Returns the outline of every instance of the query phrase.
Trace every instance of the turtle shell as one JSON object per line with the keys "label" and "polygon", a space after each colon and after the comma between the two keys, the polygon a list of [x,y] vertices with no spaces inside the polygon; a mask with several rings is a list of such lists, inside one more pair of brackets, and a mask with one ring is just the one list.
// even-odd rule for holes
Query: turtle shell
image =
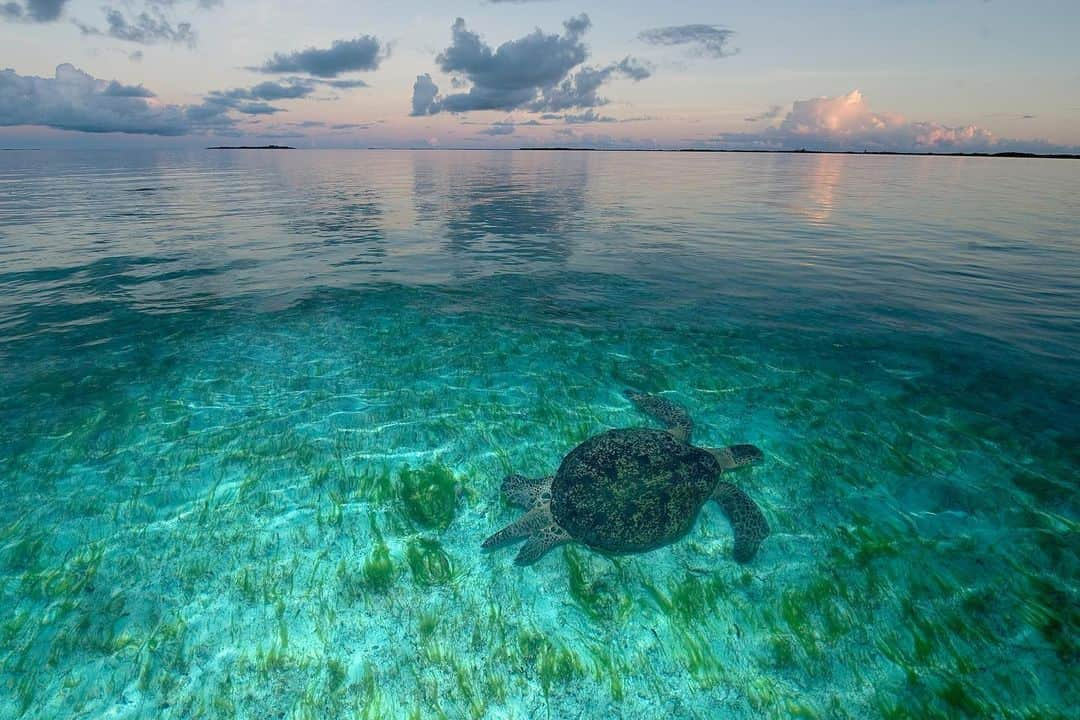
{"label": "turtle shell", "polygon": [[713,493],[722,470],[715,458],[706,451],[678,441],[667,432],[649,429],[615,429],[592,437],[577,446],[565,457],[552,482],[551,511],[557,523],[574,539],[592,547],[612,553],[629,553],[645,551],[670,543],[689,531],[704,503]]}

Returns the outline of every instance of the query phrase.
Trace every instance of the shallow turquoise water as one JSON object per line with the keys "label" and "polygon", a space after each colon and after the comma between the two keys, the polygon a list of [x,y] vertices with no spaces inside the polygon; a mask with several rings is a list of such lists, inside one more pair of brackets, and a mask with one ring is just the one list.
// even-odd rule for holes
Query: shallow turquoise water
{"label": "shallow turquoise water", "polygon": [[[1080,164],[937,157],[431,152],[0,153],[0,717],[496,717],[1066,717],[1080,701],[1080,510],[1078,506],[1080,350]],[[665,394],[690,408],[701,444],[756,443],[766,463],[730,476],[761,504],[774,531],[750,565],[733,563],[728,523],[710,504],[686,539],[651,553],[613,559],[570,545],[523,569],[512,564],[513,548],[482,554],[478,543],[518,514],[498,497],[503,474],[548,475],[574,444],[605,428],[649,423],[620,394],[627,385]]]}

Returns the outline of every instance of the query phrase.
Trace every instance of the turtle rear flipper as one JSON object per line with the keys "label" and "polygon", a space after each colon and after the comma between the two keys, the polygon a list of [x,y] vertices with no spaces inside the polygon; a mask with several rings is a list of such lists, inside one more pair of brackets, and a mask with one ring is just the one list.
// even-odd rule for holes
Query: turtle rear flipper
{"label": "turtle rear flipper", "polygon": [[516,520],[483,541],[482,548],[489,549],[501,546],[523,538],[529,537],[555,522],[548,506],[538,506],[530,510]]}
{"label": "turtle rear flipper", "polygon": [[514,561],[518,566],[531,565],[553,548],[571,540],[570,536],[558,525],[552,524],[531,535],[520,550]]}
{"label": "turtle rear flipper", "polygon": [[502,491],[509,502],[520,507],[529,508],[541,501],[544,493],[550,491],[552,477],[538,478],[528,478],[519,474],[514,474],[504,477],[501,486]]}
{"label": "turtle rear flipper", "polygon": [[762,542],[770,533],[768,523],[757,504],[744,492],[733,484],[720,481],[712,497],[719,505],[731,523],[734,534],[734,543],[733,556],[738,563],[747,563],[753,558]]}
{"label": "turtle rear flipper", "polygon": [[666,430],[679,441],[689,443],[694,424],[686,409],[662,396],[643,393],[628,389],[624,391],[624,395],[641,411],[665,425]]}
{"label": "turtle rear flipper", "polygon": [[764,460],[764,453],[757,447],[750,444],[740,444],[722,448],[704,448],[717,459],[721,467],[725,471],[758,464]]}

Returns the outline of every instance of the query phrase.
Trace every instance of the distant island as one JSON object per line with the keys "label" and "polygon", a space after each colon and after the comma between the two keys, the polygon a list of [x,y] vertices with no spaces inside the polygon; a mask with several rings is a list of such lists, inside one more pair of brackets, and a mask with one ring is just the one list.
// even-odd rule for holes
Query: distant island
{"label": "distant island", "polygon": [[600,148],[551,146],[553,147],[518,147],[519,150],[568,151],[614,151],[716,153],[742,153],[860,155],[935,157],[970,157],[1015,158],[1074,159],[1080,159],[1080,154],[1043,154],[1019,152],[1002,152],[996,153],[974,152],[921,152],[875,151],[868,150],[860,151],[849,150],[845,151],[795,149],[723,149],[701,148],[658,149],[644,148]]}
{"label": "distant island", "polygon": [[216,146],[208,147],[209,150],[294,150],[294,147],[281,145],[265,145],[263,146]]}

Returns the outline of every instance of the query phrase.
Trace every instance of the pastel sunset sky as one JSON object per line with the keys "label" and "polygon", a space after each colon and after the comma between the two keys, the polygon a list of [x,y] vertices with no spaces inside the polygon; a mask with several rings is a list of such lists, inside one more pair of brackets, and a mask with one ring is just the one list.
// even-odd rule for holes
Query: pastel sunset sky
{"label": "pastel sunset sky", "polygon": [[196,147],[221,143],[283,143],[303,147],[513,147],[543,145],[606,147],[796,148],[857,150],[1077,152],[1080,141],[1080,3],[1073,0],[765,0],[754,2],[599,0],[411,0],[282,2],[246,0],[0,0],[0,147]]}

